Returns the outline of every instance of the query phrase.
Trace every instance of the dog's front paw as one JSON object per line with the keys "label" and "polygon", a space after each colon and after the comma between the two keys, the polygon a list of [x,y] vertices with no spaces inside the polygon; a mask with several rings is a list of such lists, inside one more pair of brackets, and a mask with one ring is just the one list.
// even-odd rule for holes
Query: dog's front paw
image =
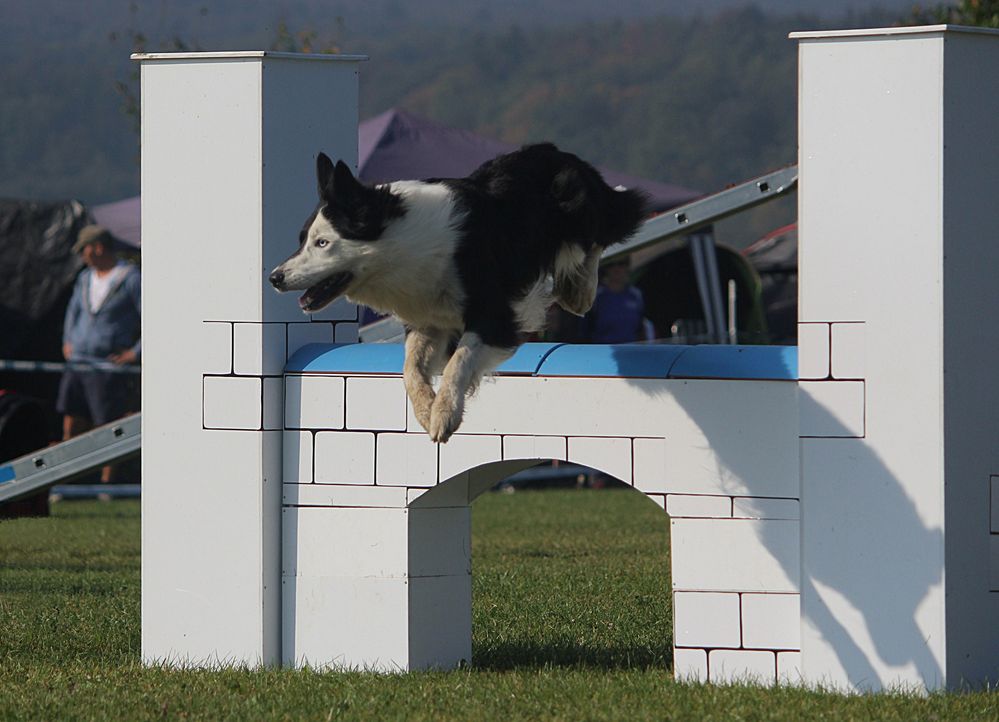
{"label": "dog's front paw", "polygon": [[460,425],[462,420],[463,410],[460,400],[454,401],[449,395],[439,394],[432,407],[430,422],[427,428],[429,435],[434,442],[446,443]]}
{"label": "dog's front paw", "polygon": [[410,395],[410,400],[415,417],[420,424],[426,431],[430,432],[432,415],[432,408],[435,398],[435,396],[432,390],[427,393],[417,393]]}

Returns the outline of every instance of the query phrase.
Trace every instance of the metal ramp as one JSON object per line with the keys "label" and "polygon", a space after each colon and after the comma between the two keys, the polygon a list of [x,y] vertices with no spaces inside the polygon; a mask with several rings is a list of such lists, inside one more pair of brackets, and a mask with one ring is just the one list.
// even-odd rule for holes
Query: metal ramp
{"label": "metal ramp", "polygon": [[0,464],[0,504],[18,499],[61,482],[65,482],[108,464],[125,460],[138,454],[141,447],[141,414],[135,414],[97,428],[74,438],[4,463]]}

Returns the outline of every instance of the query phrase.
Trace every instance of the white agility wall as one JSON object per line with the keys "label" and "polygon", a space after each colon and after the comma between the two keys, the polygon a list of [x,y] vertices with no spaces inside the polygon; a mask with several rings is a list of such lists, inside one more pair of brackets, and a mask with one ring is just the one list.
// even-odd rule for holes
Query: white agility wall
{"label": "white agility wall", "polygon": [[140,55],[142,85],[143,344],[142,655],[149,662],[277,664],[280,658],[280,511],[283,410],[282,371],[287,355],[306,342],[356,338],[356,311],[349,305],[335,306],[330,316],[303,317],[293,295],[281,296],[264,287],[267,274],[296,245],[298,230],[317,202],[313,166],[319,149],[355,165],[357,153],[357,58],[294,56],[266,53]]}
{"label": "white agility wall", "polygon": [[[289,372],[286,378],[284,493],[284,664],[359,667],[389,671],[454,666],[471,659],[471,564],[469,503],[499,480],[542,459],[566,460],[604,471],[642,491],[671,514],[671,551],[677,675],[715,681],[750,678],[769,683],[799,677],[797,384],[787,381],[597,377],[546,371],[548,361],[532,374],[505,373],[485,383],[468,405],[461,429],[446,445],[434,444],[413,417],[400,371],[340,370]],[[553,349],[549,361],[574,348]]]}
{"label": "white agility wall", "polygon": [[[311,319],[266,284],[266,273],[295,247],[297,230],[315,203],[313,163],[318,151],[356,161],[356,59],[255,53],[143,56],[144,347],[143,658],[148,661],[335,666],[398,670],[456,666],[471,656],[470,502],[501,478],[540,459],[568,459],[612,474],[649,496],[671,515],[676,675],[715,681],[747,679],[828,684],[840,689],[953,688],[999,679],[999,399],[992,360],[999,357],[999,308],[996,289],[999,165],[999,32],[938,27],[796,34],[800,42],[800,316],[797,378],[743,364],[756,350],[700,347],[667,362],[669,347],[537,348],[538,362],[514,368],[533,349],[522,349],[470,402],[461,430],[445,446],[432,444],[414,419],[403,390],[400,347],[357,344],[356,310],[344,302]],[[727,374],[733,352],[746,372]]]}
{"label": "white agility wall", "polygon": [[[990,486],[999,470],[999,386],[994,361],[999,353],[999,205],[990,200],[999,181],[999,32],[965,28],[896,28],[887,30],[800,34],[799,222],[803,556],[803,670],[808,680],[864,689],[903,684],[934,689],[999,679],[999,551],[994,520],[990,529]],[[991,516],[995,519],[998,501],[993,490]]]}

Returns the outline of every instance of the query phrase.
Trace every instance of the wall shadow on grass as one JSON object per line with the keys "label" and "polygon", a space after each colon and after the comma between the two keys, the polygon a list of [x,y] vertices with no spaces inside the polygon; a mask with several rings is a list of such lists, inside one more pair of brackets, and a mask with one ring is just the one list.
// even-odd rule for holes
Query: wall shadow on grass
{"label": "wall shadow on grass", "polygon": [[473,666],[478,669],[494,671],[508,671],[527,668],[553,668],[610,670],[634,670],[653,669],[672,671],[672,640],[665,640],[664,644],[656,648],[641,645],[629,646],[611,646],[571,642],[533,643],[528,641],[473,645]]}

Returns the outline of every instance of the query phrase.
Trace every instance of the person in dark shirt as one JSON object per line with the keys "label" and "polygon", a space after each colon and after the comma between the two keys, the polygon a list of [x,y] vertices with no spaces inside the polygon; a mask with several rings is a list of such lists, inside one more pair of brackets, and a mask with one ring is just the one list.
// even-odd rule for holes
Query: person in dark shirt
{"label": "person in dark shirt", "polygon": [[593,306],[586,316],[584,322],[586,339],[592,343],[629,343],[641,340],[647,340],[644,300],[640,290],[630,284],[630,269],[627,259],[608,264],[601,269],[601,280]]}

